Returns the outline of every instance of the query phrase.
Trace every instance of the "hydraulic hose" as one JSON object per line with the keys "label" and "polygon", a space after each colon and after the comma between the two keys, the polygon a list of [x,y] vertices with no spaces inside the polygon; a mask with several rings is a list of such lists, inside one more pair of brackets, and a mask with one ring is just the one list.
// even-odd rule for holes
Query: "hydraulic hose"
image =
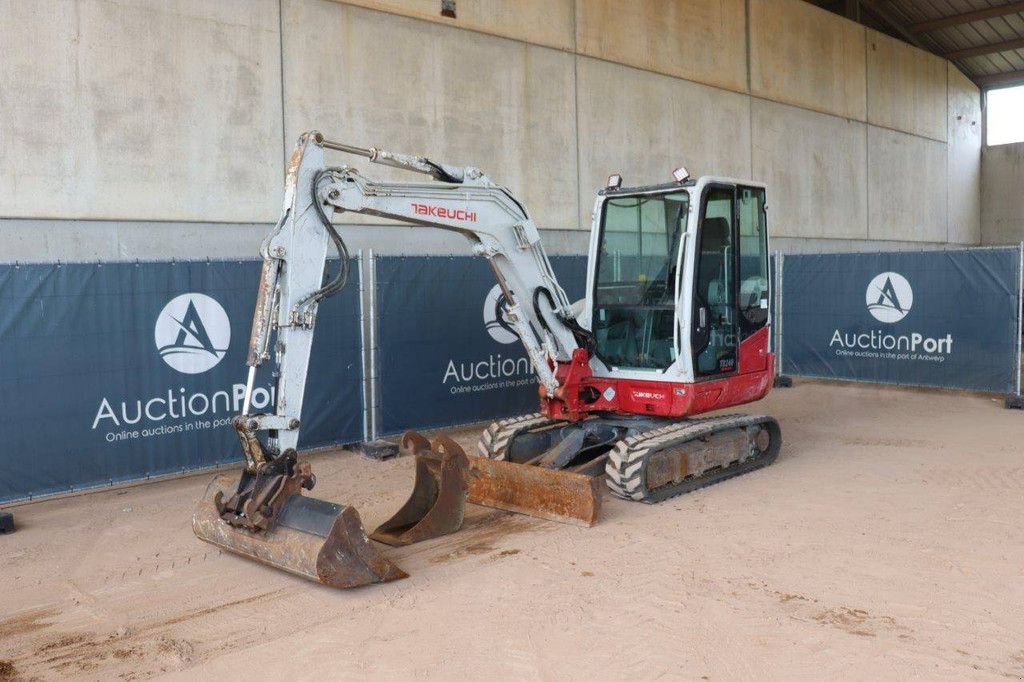
{"label": "hydraulic hose", "polygon": [[543,327],[548,333],[552,332],[541,311],[539,301],[541,294],[545,297],[558,319],[573,335],[578,345],[587,350],[590,355],[594,357],[596,346],[596,338],[591,331],[584,329],[572,316],[560,314],[557,310],[555,302],[550,290],[540,285],[534,290],[533,299],[533,305],[535,313]]}
{"label": "hydraulic hose", "polygon": [[315,304],[341,291],[346,285],[349,272],[349,253],[346,245],[340,234],[326,213],[318,195],[318,191],[323,178],[343,169],[332,167],[319,170],[315,175],[311,184],[312,203],[322,224],[330,237],[336,249],[340,261],[337,273],[322,287],[302,301],[301,305]]}

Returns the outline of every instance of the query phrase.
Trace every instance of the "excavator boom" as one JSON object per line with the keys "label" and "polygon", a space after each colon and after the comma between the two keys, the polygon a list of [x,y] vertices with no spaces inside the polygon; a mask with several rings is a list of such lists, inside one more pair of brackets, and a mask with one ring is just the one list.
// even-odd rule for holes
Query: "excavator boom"
{"label": "excavator boom", "polygon": [[[553,492],[550,479],[560,473],[525,471],[511,463],[493,462],[471,465],[459,446],[446,438],[430,443],[411,434],[404,450],[416,458],[416,478],[411,499],[373,534],[367,535],[355,509],[306,496],[316,483],[308,463],[298,460],[297,447],[311,347],[319,302],[344,287],[348,255],[332,220],[334,212],[355,212],[454,231],[468,238],[473,252],[488,259],[505,296],[507,322],[521,340],[545,393],[553,399],[559,386],[553,369],[568,360],[587,334],[576,322],[570,303],[554,275],[535,226],[521,203],[475,168],[460,168],[410,156],[330,142],[317,133],[303,134],[288,164],[283,215],[261,246],[263,265],[247,355],[248,374],[243,411],[233,422],[247,465],[233,488],[222,477],[213,481],[194,514],[193,527],[197,537],[233,552],[338,588],[399,579],[406,575],[381,555],[372,542],[400,546],[456,531],[462,524],[465,501],[592,524],[600,498],[595,479],[566,477],[568,496]],[[376,183],[352,168],[325,166],[325,148],[360,155],[378,163],[432,176],[426,183]],[[276,400],[271,413],[252,413],[251,400],[257,369],[271,358],[276,363]],[[340,259],[339,272],[323,283],[328,250],[333,241]]]}

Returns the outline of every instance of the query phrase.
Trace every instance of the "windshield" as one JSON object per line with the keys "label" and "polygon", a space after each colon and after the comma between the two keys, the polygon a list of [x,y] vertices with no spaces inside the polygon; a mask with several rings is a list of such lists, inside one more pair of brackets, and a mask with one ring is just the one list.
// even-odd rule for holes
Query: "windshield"
{"label": "windshield", "polygon": [[689,195],[685,190],[666,194],[608,198],[604,205],[594,296],[593,330],[597,341],[597,354],[606,363],[617,368],[644,369],[666,369],[675,359],[674,333],[677,255],[689,210]]}

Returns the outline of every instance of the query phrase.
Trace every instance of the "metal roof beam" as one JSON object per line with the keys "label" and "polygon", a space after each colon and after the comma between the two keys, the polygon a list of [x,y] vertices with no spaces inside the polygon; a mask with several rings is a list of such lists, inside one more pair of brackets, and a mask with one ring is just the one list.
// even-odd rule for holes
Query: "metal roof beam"
{"label": "metal roof beam", "polygon": [[844,16],[849,19],[860,23],[860,0],[844,0],[843,9]]}
{"label": "metal roof beam", "polygon": [[955,26],[1016,13],[1024,12],[1024,1],[1016,1],[1003,5],[981,9],[931,20],[911,24],[906,28],[912,33],[917,34]]}
{"label": "metal roof beam", "polygon": [[981,76],[977,76],[973,77],[973,81],[980,87],[988,89],[1003,87],[1009,87],[1017,85],[1024,85],[1024,70],[1020,70],[1010,72]]}
{"label": "metal roof beam", "polygon": [[879,0],[861,0],[861,8],[871,14],[888,26],[906,41],[918,48],[930,52],[919,40],[898,21],[892,16]]}
{"label": "metal roof beam", "polygon": [[991,54],[1020,49],[1024,49],[1024,39],[1015,39],[1012,40],[956,50],[943,54],[946,59],[954,60]]}

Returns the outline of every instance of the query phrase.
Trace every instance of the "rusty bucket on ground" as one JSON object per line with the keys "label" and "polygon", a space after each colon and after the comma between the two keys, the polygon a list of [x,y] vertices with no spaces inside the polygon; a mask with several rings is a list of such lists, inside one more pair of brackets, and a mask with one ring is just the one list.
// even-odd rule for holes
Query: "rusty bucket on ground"
{"label": "rusty bucket on ground", "polygon": [[356,508],[293,493],[285,500],[276,516],[276,520],[268,529],[257,531],[233,526],[221,518],[216,501],[218,493],[229,496],[236,486],[230,477],[218,476],[210,483],[193,516],[193,529],[197,537],[218,547],[282,570],[337,588],[348,588],[406,578],[407,574],[378,553],[369,541]]}
{"label": "rusty bucket on ground", "polygon": [[378,527],[370,536],[373,540],[393,546],[403,546],[452,533],[460,529],[463,523],[467,493],[468,458],[462,448],[450,438],[443,436],[436,438],[432,444],[418,433],[408,432],[402,436],[400,448],[402,455],[415,455],[416,467],[414,487],[410,497],[397,513]]}

